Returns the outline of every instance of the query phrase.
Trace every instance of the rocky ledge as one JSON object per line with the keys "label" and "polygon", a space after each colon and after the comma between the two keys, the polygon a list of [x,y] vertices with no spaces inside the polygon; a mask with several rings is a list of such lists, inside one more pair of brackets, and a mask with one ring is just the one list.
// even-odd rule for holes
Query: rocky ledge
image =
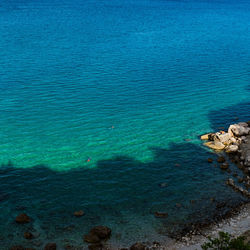
{"label": "rocky ledge", "polygon": [[223,151],[227,153],[232,162],[236,164],[240,170],[242,170],[244,177],[239,182],[244,184],[244,187],[235,184],[234,180],[230,178],[227,180],[227,184],[233,188],[236,191],[249,198],[250,198],[250,192],[248,191],[250,187],[250,121],[248,122],[242,122],[235,124],[230,125],[227,132],[221,131],[214,133],[209,133],[201,136],[201,139],[206,141],[204,145],[217,151]]}

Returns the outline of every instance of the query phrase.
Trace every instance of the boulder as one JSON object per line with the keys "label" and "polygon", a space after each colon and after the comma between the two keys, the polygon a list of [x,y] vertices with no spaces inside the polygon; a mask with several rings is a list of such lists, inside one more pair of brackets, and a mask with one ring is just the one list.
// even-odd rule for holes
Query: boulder
{"label": "boulder", "polygon": [[212,142],[208,142],[204,143],[204,145],[212,149],[217,150],[222,150],[226,147],[225,146],[223,143],[216,141],[217,142],[210,141]]}
{"label": "boulder", "polygon": [[92,233],[87,233],[89,234],[84,235],[84,241],[88,243],[100,243],[101,239],[96,235]]}
{"label": "boulder", "polygon": [[50,243],[46,244],[46,246],[44,248],[44,250],[56,250],[57,248],[57,247],[56,243]]}
{"label": "boulder", "polygon": [[105,226],[97,226],[93,227],[90,231],[90,233],[96,235],[101,239],[108,239],[111,235],[111,229]]}
{"label": "boulder", "polygon": [[229,145],[231,144],[231,140],[232,136],[228,133],[223,132],[225,133],[223,133],[217,132],[214,137],[214,141],[216,142],[216,141],[220,142],[225,145]]}
{"label": "boulder", "polygon": [[144,244],[140,243],[137,243],[133,244],[130,248],[130,250],[145,250],[146,248],[146,246]]}
{"label": "boulder", "polygon": [[202,140],[210,140],[211,134],[212,133],[208,133],[208,134],[201,135],[200,138]]}
{"label": "boulder", "polygon": [[239,148],[238,145],[231,145],[227,147],[226,152],[229,153],[233,153],[237,152]]}
{"label": "boulder", "polygon": [[248,135],[250,131],[250,128],[249,128],[247,123],[237,123],[239,124],[234,124],[229,126],[228,132],[233,138],[233,136],[237,137],[245,135]]}
{"label": "boulder", "polygon": [[21,213],[23,214],[20,214],[16,217],[15,221],[20,224],[29,223],[30,221],[30,217],[24,213]]}
{"label": "boulder", "polygon": [[250,246],[250,230],[249,230],[245,232],[241,235],[242,237],[243,235],[244,239],[245,244],[249,244]]}
{"label": "boulder", "polygon": [[229,168],[229,164],[228,163],[224,163],[220,165],[220,168],[223,170],[227,170]]}

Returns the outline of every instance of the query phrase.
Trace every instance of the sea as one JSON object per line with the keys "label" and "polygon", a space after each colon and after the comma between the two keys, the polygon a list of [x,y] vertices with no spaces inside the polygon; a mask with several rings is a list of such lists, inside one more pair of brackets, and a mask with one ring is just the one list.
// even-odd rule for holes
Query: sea
{"label": "sea", "polygon": [[[192,223],[211,220],[216,215],[223,214],[246,199],[225,184],[226,180],[236,172],[241,175],[236,166],[230,165],[231,174],[221,170],[216,160],[221,153],[216,153],[204,147],[199,135],[212,131],[227,130],[229,124],[250,120],[250,1],[246,0],[0,0],[0,7],[0,245],[0,249],[6,250],[13,245],[20,245],[42,249],[47,242],[56,242],[60,250],[68,245],[87,248],[82,238],[93,226],[104,225],[112,228],[112,236],[108,242],[116,249],[129,246],[135,242],[165,242]],[[15,224],[15,217],[22,212],[31,216],[31,222],[25,225]],[[31,240],[24,239],[23,234],[27,231],[32,232],[35,237]],[[73,212],[83,210],[86,215],[75,219]],[[169,214],[163,218],[157,218],[153,215],[159,211]],[[212,164],[207,161],[209,157],[215,160]]]}

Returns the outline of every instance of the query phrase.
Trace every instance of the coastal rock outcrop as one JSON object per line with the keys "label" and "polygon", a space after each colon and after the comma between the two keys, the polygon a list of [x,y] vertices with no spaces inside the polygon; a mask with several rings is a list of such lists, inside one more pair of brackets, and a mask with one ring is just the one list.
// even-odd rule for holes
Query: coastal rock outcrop
{"label": "coastal rock outcrop", "polygon": [[[246,140],[246,136],[250,134],[250,129],[249,124],[244,122],[240,122],[240,123],[230,125],[227,132],[223,131],[218,132],[214,133],[209,133],[201,136],[202,141],[203,140],[207,140],[209,142],[205,142],[204,145],[215,150],[224,150],[229,153],[233,153],[237,152],[242,141]],[[249,157],[249,161],[250,163],[250,159]]]}
{"label": "coastal rock outcrop", "polygon": [[[200,139],[207,140],[207,141],[204,145],[215,150],[224,150],[228,154],[228,158],[234,163],[238,166],[238,168],[242,171],[243,177],[239,177],[237,173],[233,173],[232,176],[235,177],[237,182],[242,185],[236,185],[234,180],[230,178],[227,180],[227,184],[232,187],[235,191],[240,192],[243,196],[250,197],[250,193],[248,190],[250,187],[250,122],[238,122],[240,123],[230,125],[227,132],[223,131],[203,135]],[[229,164],[225,162],[225,158],[221,155],[217,160],[218,163],[220,163],[220,168],[223,170],[227,170],[230,174]]]}

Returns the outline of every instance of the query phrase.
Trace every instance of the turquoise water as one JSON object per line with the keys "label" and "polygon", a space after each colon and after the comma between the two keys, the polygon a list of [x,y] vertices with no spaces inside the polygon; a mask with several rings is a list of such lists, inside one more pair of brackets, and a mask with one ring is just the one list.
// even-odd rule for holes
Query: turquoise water
{"label": "turquoise water", "polygon": [[[249,120],[250,76],[250,3],[246,1],[177,1],[143,0],[133,1],[111,0],[107,1],[51,0],[24,1],[8,0],[0,2],[0,118],[1,208],[1,229],[9,235],[1,240],[4,246],[20,240],[20,227],[13,226],[13,219],[20,209],[34,216],[33,229],[41,233],[39,240],[57,239],[60,245],[63,237],[75,240],[74,244],[82,244],[81,236],[94,224],[108,224],[115,230],[111,241],[127,244],[134,240],[155,239],[190,220],[194,214],[203,218],[214,213],[215,207],[208,201],[212,196],[221,201],[230,200],[235,204],[243,199],[224,185],[227,175],[205,161],[212,154],[202,146],[198,136],[203,133],[225,127],[237,117],[241,120]],[[155,210],[163,210],[169,213],[169,219],[158,220],[152,215]],[[72,217],[72,212],[80,207],[86,211],[86,216],[77,221]],[[66,234],[63,228],[72,224],[76,227]],[[168,187],[160,189],[159,184],[167,182]],[[190,199],[200,201],[191,206]],[[177,209],[175,203],[183,204],[182,208]]]}

